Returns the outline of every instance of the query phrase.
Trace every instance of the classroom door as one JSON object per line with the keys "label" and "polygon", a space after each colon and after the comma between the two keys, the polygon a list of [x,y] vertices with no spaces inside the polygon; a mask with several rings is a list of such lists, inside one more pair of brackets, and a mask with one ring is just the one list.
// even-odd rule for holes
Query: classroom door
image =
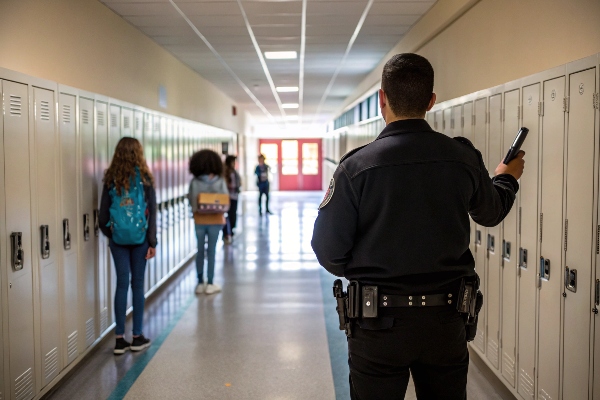
{"label": "classroom door", "polygon": [[304,190],[322,190],[322,174],[321,139],[284,140],[278,139],[276,140],[260,140],[260,152],[265,155],[267,164],[270,165],[273,177],[277,182],[279,190],[285,191]]}

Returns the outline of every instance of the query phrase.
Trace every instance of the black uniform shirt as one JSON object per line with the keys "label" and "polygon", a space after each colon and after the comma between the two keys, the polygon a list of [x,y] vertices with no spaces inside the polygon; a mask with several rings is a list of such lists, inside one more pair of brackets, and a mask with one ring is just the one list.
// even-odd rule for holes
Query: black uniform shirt
{"label": "black uniform shirt", "polygon": [[474,275],[474,260],[469,248],[470,215],[476,223],[485,226],[495,226],[503,220],[512,207],[518,187],[517,181],[510,175],[500,175],[491,179],[484,165],[481,154],[465,139],[461,142],[434,131],[424,119],[394,121],[385,128],[375,141],[350,153],[342,159],[334,175],[334,180],[322,204],[314,227],[312,246],[321,265],[334,275],[381,286],[380,293],[415,294],[440,293],[456,285],[462,277]]}

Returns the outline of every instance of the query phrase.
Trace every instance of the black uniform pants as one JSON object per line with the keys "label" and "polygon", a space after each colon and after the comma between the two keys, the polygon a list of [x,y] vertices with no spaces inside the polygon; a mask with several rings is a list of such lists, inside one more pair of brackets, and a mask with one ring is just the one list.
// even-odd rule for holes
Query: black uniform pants
{"label": "black uniform pants", "polygon": [[469,358],[463,319],[453,306],[443,307],[398,308],[394,318],[387,317],[380,321],[379,328],[388,328],[374,330],[362,323],[353,324],[353,337],[348,339],[350,375],[351,400],[397,400],[404,399],[410,374],[412,374],[418,400],[466,400],[466,389]]}

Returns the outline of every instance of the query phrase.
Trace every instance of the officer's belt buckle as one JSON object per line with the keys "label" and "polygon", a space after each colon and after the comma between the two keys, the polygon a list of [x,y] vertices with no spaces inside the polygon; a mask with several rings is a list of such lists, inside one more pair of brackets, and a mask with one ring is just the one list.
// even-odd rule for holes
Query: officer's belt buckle
{"label": "officer's belt buckle", "polygon": [[440,306],[445,306],[455,304],[455,296],[451,293],[445,293],[443,294],[413,295],[391,295],[383,294],[379,296],[379,306],[383,308],[406,307],[417,307]]}

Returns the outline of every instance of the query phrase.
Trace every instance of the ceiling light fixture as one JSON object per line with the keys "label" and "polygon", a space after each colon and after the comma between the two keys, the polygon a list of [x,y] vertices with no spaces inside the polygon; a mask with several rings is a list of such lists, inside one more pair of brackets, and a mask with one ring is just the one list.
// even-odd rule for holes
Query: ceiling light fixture
{"label": "ceiling light fixture", "polygon": [[297,92],[299,91],[299,87],[295,86],[293,87],[276,87],[276,91],[281,93],[288,92]]}
{"label": "ceiling light fixture", "polygon": [[268,59],[296,59],[297,57],[297,52],[295,51],[274,51],[270,52],[264,52],[265,58]]}
{"label": "ceiling light fixture", "polygon": [[298,103],[284,103],[283,105],[282,103],[282,108],[287,109],[296,109],[300,106],[299,105]]}

